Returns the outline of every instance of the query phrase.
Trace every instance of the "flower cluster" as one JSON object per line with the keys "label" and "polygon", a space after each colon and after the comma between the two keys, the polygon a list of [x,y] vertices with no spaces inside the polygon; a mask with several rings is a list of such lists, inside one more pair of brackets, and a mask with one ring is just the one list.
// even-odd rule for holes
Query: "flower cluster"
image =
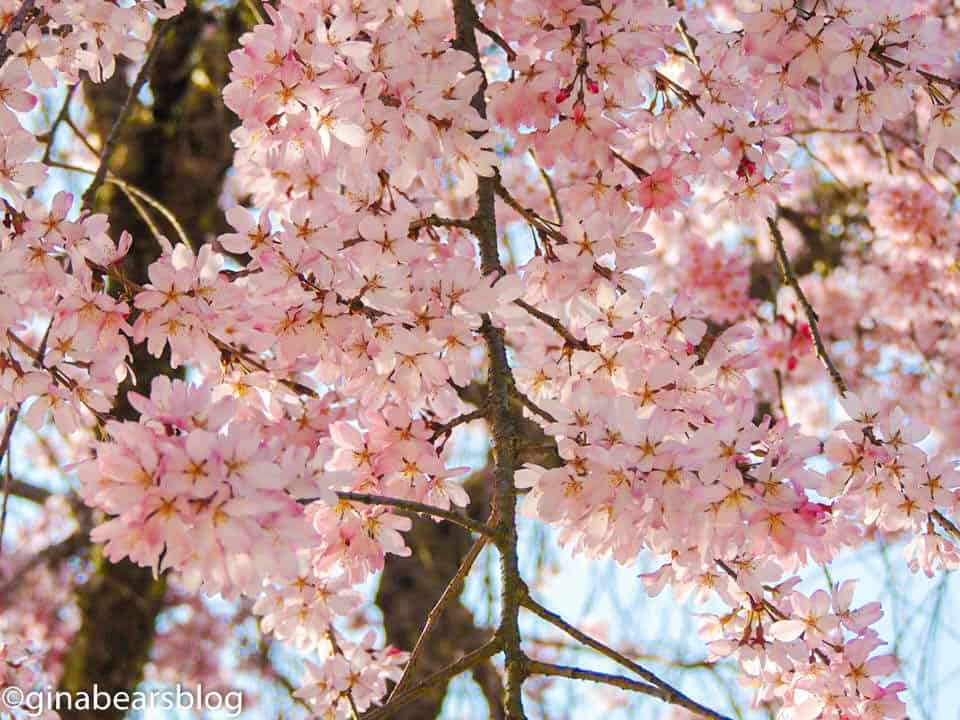
{"label": "flower cluster", "polygon": [[[319,715],[347,717],[382,701],[407,656],[340,629],[360,602],[358,590],[393,555],[409,556],[402,502],[454,513],[470,504],[449,440],[461,425],[508,415],[541,435],[550,461],[521,457],[518,438],[494,437],[508,495],[526,489],[522,513],[552,526],[575,551],[631,563],[645,553],[661,560],[646,586],[726,603],[730,613],[706,618],[704,633],[716,658],[733,654],[758,696],[794,720],[904,717],[893,657],[878,654],[877,605],[852,609],[852,584],[802,594],[797,574],[869,539],[904,540],[909,567],[930,574],[960,566],[957,408],[958,222],[950,213],[960,172],[940,147],[960,158],[957,63],[947,52],[958,36],[932,3],[847,1],[665,4],[657,0],[519,0],[505,3],[432,0],[277,0],[232,51],[224,101],[240,120],[224,209],[231,230],[196,248],[159,237],[160,252],[137,284],[124,266],[137,239],[64,192],[47,193],[51,142],[25,120],[41,93],[112,76],[118,57],[142,61],[156,23],[175,17],[184,3],[39,0],[29,12],[0,0],[0,202],[0,400],[11,416],[93,448],[75,464],[81,501],[108,517],[92,533],[107,557],[173,573],[184,592],[250,597],[263,630],[314,660],[297,695]],[[143,394],[121,391],[141,350],[170,368]],[[834,426],[802,394],[832,381],[849,419]]]}

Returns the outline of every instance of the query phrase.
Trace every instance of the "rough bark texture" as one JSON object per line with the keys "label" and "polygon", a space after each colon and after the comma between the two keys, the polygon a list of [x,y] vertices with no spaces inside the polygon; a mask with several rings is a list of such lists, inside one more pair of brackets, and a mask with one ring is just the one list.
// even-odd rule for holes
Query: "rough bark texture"
{"label": "rough bark texture", "polygon": [[[237,11],[209,13],[192,3],[175,21],[161,43],[148,83],[153,99],[150,107],[137,106],[123,130],[109,168],[114,174],[158,199],[172,211],[196,245],[205,241],[224,226],[217,200],[233,152],[228,136],[234,122],[218,95],[227,75],[227,50],[234,45],[243,28]],[[166,580],[153,578],[152,571],[125,561],[112,564],[95,551],[91,578],[78,592],[78,605],[82,615],[81,627],[67,654],[60,689],[75,692],[92,689],[95,682],[105,692],[131,691],[140,683],[154,637],[156,618],[164,606]],[[95,210],[109,213],[114,234],[128,229],[135,239],[124,269],[129,278],[145,283],[147,266],[160,252],[146,224],[116,186],[104,185],[98,194]],[[85,85],[85,93],[93,118],[93,129],[105,138],[124,101],[129,87],[122,67],[104,86]],[[132,361],[137,380],[121,387],[117,417],[134,420],[138,417],[126,400],[126,391],[148,392],[152,379],[161,374],[172,375],[167,356],[152,358],[142,346],[136,346]],[[118,710],[96,711],[62,711],[63,720],[113,720],[124,715]],[[159,217],[155,220],[172,241],[177,236]]]}
{"label": "rough bark texture", "polygon": [[[497,633],[504,652],[505,678],[503,709],[507,720],[520,720],[524,718],[522,687],[526,672],[518,621],[524,585],[519,572],[516,514],[517,496],[513,475],[519,466],[519,440],[517,414],[511,402],[515,385],[508,359],[503,329],[495,326],[488,315],[483,314],[481,332],[487,348],[488,363],[486,409],[494,445],[493,507],[498,517],[496,544],[500,558],[500,621]],[[480,251],[481,271],[484,275],[504,272],[499,256],[495,207],[497,177],[478,177],[477,208],[471,221]],[[479,20],[473,0],[454,0],[453,6],[456,31],[455,47],[472,55],[476,62],[476,70],[482,73],[476,34]],[[485,91],[487,85],[485,77],[470,103],[482,117],[486,117]]]}

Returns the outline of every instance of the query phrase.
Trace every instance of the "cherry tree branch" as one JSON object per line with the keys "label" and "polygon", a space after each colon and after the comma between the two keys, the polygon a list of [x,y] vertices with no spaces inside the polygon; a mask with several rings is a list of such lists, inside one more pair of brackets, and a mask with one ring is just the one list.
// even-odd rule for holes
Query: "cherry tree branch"
{"label": "cherry tree branch", "polygon": [[460,659],[428,677],[382,707],[369,711],[362,716],[361,720],[385,720],[407,705],[414,701],[434,687],[466,671],[493,656],[502,650],[502,644],[499,637],[494,637],[479,648],[465,655]]}
{"label": "cherry tree branch", "polygon": [[[504,709],[507,720],[520,720],[524,718],[522,686],[525,675],[525,656],[522,650],[519,626],[519,607],[524,585],[520,575],[517,550],[518,542],[516,519],[517,495],[513,476],[518,466],[517,430],[514,412],[510,405],[510,392],[515,384],[507,356],[504,332],[493,324],[488,314],[483,313],[480,332],[485,341],[489,360],[486,403],[495,453],[493,508],[498,518],[495,542],[500,556],[501,608],[497,637],[502,644],[505,657],[505,688]],[[504,273],[499,254],[496,219],[496,195],[500,187],[499,176],[478,178],[477,205],[473,220],[473,231],[477,237],[480,253],[482,274]],[[472,0],[453,0],[456,37],[453,46],[457,49],[469,53],[475,60],[475,70],[481,73],[481,84],[470,103],[481,117],[486,117],[485,91],[487,84],[482,69],[475,32],[481,23]]]}
{"label": "cherry tree branch", "polygon": [[955,539],[960,540],[960,527],[959,527],[939,510],[934,510],[931,514],[938,522],[945,531],[952,535]]}
{"label": "cherry tree branch", "polygon": [[530,398],[524,393],[514,387],[510,395],[514,398],[534,414],[549,422],[553,423],[557,422],[556,418],[550,413],[540,407]]}
{"label": "cherry tree branch", "polygon": [[481,408],[470,412],[462,414],[449,421],[434,426],[434,432],[430,439],[433,442],[445,435],[450,433],[452,430],[460,425],[472,422],[486,417],[486,410]]}
{"label": "cherry tree branch", "polygon": [[30,14],[34,11],[36,0],[24,0],[17,12],[10,21],[10,25],[0,38],[0,66],[2,66],[12,53],[7,47],[7,43],[10,36],[15,32],[22,30]]}
{"label": "cherry tree branch", "polygon": [[614,158],[616,159],[628,168],[638,179],[642,180],[651,174],[638,165],[629,160],[617,151],[611,148],[611,152]]}
{"label": "cherry tree branch", "polygon": [[409,229],[410,233],[416,233],[421,229],[427,227],[454,227],[466,229],[472,229],[473,223],[471,219],[457,218],[448,218],[435,215],[430,216],[414,221],[410,224]]}
{"label": "cherry tree branch", "polygon": [[664,701],[684,708],[695,714],[715,720],[728,720],[730,719],[691,699],[679,690],[660,678],[652,672],[620,653],[583,632],[537,602],[528,593],[523,598],[522,605],[542,619],[558,628],[581,643],[618,664],[634,672],[650,684],[640,683],[652,691],[646,694],[654,695]]}
{"label": "cherry tree branch", "polygon": [[2,494],[3,492],[2,508],[0,508],[0,553],[2,553],[3,539],[7,515],[7,505],[9,497],[9,488],[12,474],[11,465],[10,446],[13,432],[19,417],[21,405],[17,404],[9,407],[6,413],[6,423],[2,439],[0,443],[0,464],[6,458],[6,466],[4,474]]}
{"label": "cherry tree branch", "polygon": [[7,489],[9,493],[15,497],[33,502],[37,504],[43,504],[55,494],[44,488],[13,478],[11,478]]}
{"label": "cherry tree branch", "polygon": [[537,158],[534,148],[532,146],[529,151],[537,170],[548,190],[553,208],[557,218],[556,221],[558,225],[562,225],[564,221],[562,209],[555,186],[550,176],[542,166]]}
{"label": "cherry tree branch", "polygon": [[[496,537],[497,533],[496,529],[473,519],[461,513],[409,500],[371,494],[342,491],[336,491],[337,497],[344,501],[373,505],[389,506],[410,514],[440,518],[447,520],[488,538]],[[298,500],[302,504],[309,504],[317,500],[312,498]]]}
{"label": "cherry tree branch", "polygon": [[63,540],[48,546],[33,555],[0,585],[0,607],[7,605],[10,597],[21,587],[23,578],[33,570],[45,564],[56,564],[70,557],[89,545],[89,528],[81,528]]}
{"label": "cherry tree branch", "polygon": [[848,391],[848,387],[826,348],[818,323],[819,317],[804,293],[785,249],[783,236],[775,220],[768,217],[767,223],[770,230],[779,264],[785,281],[794,291],[802,307],[812,334],[817,355],[827,370],[831,378],[841,395],[845,395]]}
{"label": "cherry tree branch", "polygon": [[503,184],[498,175],[495,180],[495,190],[497,195],[512,209],[532,225],[552,239],[562,243],[567,243],[567,238],[555,228],[553,223],[540,215],[533,210],[525,207],[516,200]]}
{"label": "cherry tree branch", "polygon": [[[935,83],[944,85],[956,91],[960,91],[960,81],[938,75],[919,68],[913,68],[915,72],[925,79],[929,83]],[[902,68],[906,67],[906,63],[891,57],[881,50],[871,50],[869,57],[882,66],[891,65],[897,68]]]}
{"label": "cherry tree branch", "polygon": [[[220,339],[208,331],[207,337],[223,352],[250,365],[258,370],[268,373],[274,372],[265,364],[252,355],[245,349],[236,347]],[[129,292],[141,292],[145,287],[125,277],[114,266],[104,267],[87,259],[87,265],[93,270],[103,276],[107,276],[117,281]],[[313,398],[319,397],[317,391],[302,383],[288,378],[280,377],[275,380],[293,392]],[[16,338],[14,339],[23,347],[23,342]]]}
{"label": "cherry tree branch", "polygon": [[[50,375],[55,383],[61,384],[72,391],[76,391],[78,386],[77,382],[63,373],[60,369],[55,366],[49,368],[44,365],[42,347],[41,350],[35,350],[9,329],[6,334],[8,338],[30,357],[34,365],[37,369]],[[108,418],[104,413],[94,408],[82,396],[78,398],[101,425],[106,423]]]}
{"label": "cherry tree branch", "polygon": [[[459,597],[465,580],[476,560],[488,542],[488,537],[482,535],[475,541],[462,561],[455,574],[442,592],[440,597],[429,612],[423,628],[411,652],[410,656],[401,676],[389,697],[388,702],[399,695],[406,686],[428,637],[448,606]],[[488,525],[495,522],[496,518],[492,516],[487,521]]]}
{"label": "cherry tree branch", "polygon": [[658,89],[669,87],[684,103],[692,106],[701,117],[705,117],[705,113],[698,100],[698,96],[694,94],[684,87],[659,71],[655,69],[654,74]]}
{"label": "cherry tree branch", "polygon": [[134,106],[136,98],[148,80],[150,71],[158,55],[158,50],[162,40],[167,31],[172,25],[167,21],[159,21],[154,28],[152,39],[144,60],[134,81],[130,87],[124,102],[108,134],[101,151],[98,167],[90,184],[84,192],[82,198],[82,208],[87,209],[91,208],[97,192],[104,182],[106,178],[109,162],[117,143],[122,129],[129,118]]}
{"label": "cherry tree branch", "polygon": [[538,320],[551,328],[564,339],[567,344],[575,348],[588,351],[596,350],[596,348],[586,341],[578,338],[571,333],[563,324],[559,319],[544,312],[532,305],[521,299],[516,299],[513,303],[523,309],[529,314]]}
{"label": "cherry tree branch", "polygon": [[[181,242],[193,249],[194,245],[176,216],[167,206],[145,191],[107,171],[104,182],[115,185],[129,196],[141,200],[159,212],[173,228]],[[95,175],[97,171],[66,163],[55,161],[48,161],[46,165],[74,172]],[[152,220],[138,209],[148,226],[152,224]]]}
{"label": "cherry tree branch", "polygon": [[535,661],[528,661],[527,668],[529,674],[559,677],[601,683],[662,699],[663,691],[651,685],[621,676],[573,667],[546,663]]}
{"label": "cherry tree branch", "polygon": [[488,37],[505,52],[509,61],[514,61],[517,57],[516,52],[512,49],[504,38],[498,33],[481,22],[477,22],[475,28],[480,32]]}
{"label": "cherry tree branch", "polygon": [[[538,231],[548,238],[560,244],[569,244],[569,239],[557,229],[557,224],[548,220],[532,209],[523,206],[509,191],[503,184],[500,175],[496,174],[494,181],[495,192],[506,204]],[[594,261],[592,270],[612,283],[614,274],[610,269]],[[488,179],[480,178],[481,183]],[[618,284],[618,289],[623,290]],[[645,172],[641,168],[639,172]]]}

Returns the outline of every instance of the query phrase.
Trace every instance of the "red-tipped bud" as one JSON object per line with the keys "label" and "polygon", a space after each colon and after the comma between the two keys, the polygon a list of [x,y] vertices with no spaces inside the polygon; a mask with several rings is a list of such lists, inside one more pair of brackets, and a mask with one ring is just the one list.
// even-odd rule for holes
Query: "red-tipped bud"
{"label": "red-tipped bud", "polygon": [[554,101],[558,104],[563,102],[569,98],[571,93],[568,89],[561,89],[557,94]]}
{"label": "red-tipped bud", "polygon": [[745,156],[743,156],[737,170],[737,176],[746,181],[756,172],[757,168],[756,163],[750,160]]}
{"label": "red-tipped bud", "polygon": [[595,80],[587,80],[586,85],[588,90],[593,94],[597,94],[600,90],[599,85]]}

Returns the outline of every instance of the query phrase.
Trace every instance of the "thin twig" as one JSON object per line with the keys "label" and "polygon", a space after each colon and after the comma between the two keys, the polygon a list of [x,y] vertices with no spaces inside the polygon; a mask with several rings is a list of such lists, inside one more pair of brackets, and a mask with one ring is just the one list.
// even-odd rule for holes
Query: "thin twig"
{"label": "thin twig", "polygon": [[[336,491],[337,496],[340,500],[365,504],[386,506],[417,515],[442,518],[459,525],[478,534],[489,537],[496,537],[496,530],[461,513],[409,500],[371,494],[342,491]],[[300,499],[300,504],[310,504],[317,499]]]}
{"label": "thin twig", "polygon": [[[352,692],[352,687],[353,679],[351,678],[347,689],[341,692],[341,695],[346,697],[351,711],[351,716],[352,720],[359,720],[359,713]],[[332,624],[327,628],[327,637],[330,642],[333,652],[337,655],[345,657],[343,652],[336,638],[336,632]]]}
{"label": "thin twig", "polygon": [[626,158],[617,151],[611,148],[611,152],[614,158],[621,162],[623,164],[639,179],[643,179],[651,175],[641,167]]}
{"label": "thin twig", "polygon": [[524,393],[514,387],[511,392],[511,397],[517,399],[520,403],[534,414],[551,423],[556,423],[557,419],[552,414],[540,407],[530,398]]}
{"label": "thin twig", "polygon": [[[27,344],[8,328],[6,335],[12,341],[29,356],[37,369],[50,375],[55,382],[63,385],[72,391],[76,390],[78,383],[66,375],[56,367],[46,367],[43,362],[43,356]],[[91,406],[80,396],[79,399],[101,425],[106,423],[108,419],[107,415]]]}
{"label": "thin twig", "polygon": [[42,505],[55,494],[49,490],[17,479],[11,478],[7,489],[10,494],[16,497],[30,501]]}
{"label": "thin twig", "polygon": [[523,309],[529,314],[544,324],[551,328],[564,339],[566,343],[572,347],[582,350],[589,351],[593,351],[597,349],[588,342],[573,335],[563,324],[559,319],[544,312],[532,305],[521,299],[516,299],[513,303]]}
{"label": "thin twig", "polygon": [[254,20],[257,25],[261,25],[265,24],[264,16],[257,4],[256,0],[245,0],[245,3]]}
{"label": "thin twig", "polygon": [[480,32],[488,37],[504,51],[509,61],[515,61],[517,57],[516,52],[510,47],[508,43],[500,34],[483,24],[482,22],[478,22],[475,27]]}
{"label": "thin twig", "polygon": [[173,228],[181,242],[195,250],[195,248],[191,240],[175,215],[170,209],[154,197],[139,188],[111,175],[107,181],[116,185],[126,192],[135,196],[155,209],[162,215]]}
{"label": "thin twig", "polygon": [[442,217],[435,215],[431,215],[411,222],[409,229],[409,233],[415,233],[425,227],[454,227],[466,229],[472,229],[473,223],[471,219],[453,218]]}
{"label": "thin twig", "polygon": [[659,84],[671,89],[687,104],[691,105],[698,113],[701,117],[705,117],[705,113],[703,109],[699,104],[698,97],[681,85],[656,69],[654,75]]}
{"label": "thin twig", "polygon": [[946,531],[953,535],[955,539],[960,540],[960,528],[951,520],[947,517],[939,510],[935,510],[931,513],[944,529]]}
{"label": "thin twig", "polygon": [[817,354],[841,395],[847,395],[848,388],[841,374],[830,356],[822,337],[818,322],[819,318],[800,286],[799,281],[793,269],[785,249],[783,236],[775,220],[768,217],[767,222],[771,232],[776,253],[784,279],[794,291],[804,311],[814,342]]}
{"label": "thin twig", "polygon": [[[392,699],[400,695],[411,677],[415,665],[425,645],[426,640],[448,606],[459,597],[465,580],[481,551],[486,547],[488,540],[487,536],[481,536],[473,544],[461,563],[453,577],[444,589],[440,597],[428,614],[423,628],[410,654],[407,664],[399,680],[388,698],[388,703]],[[496,518],[491,515],[487,522],[488,525],[495,524]]]}
{"label": "thin twig", "polygon": [[272,642],[267,640],[266,633],[262,630],[258,620],[257,629],[259,634],[258,649],[258,664],[260,672],[267,675],[284,689],[288,694],[291,700],[311,713],[314,709],[307,701],[296,695],[297,687],[275,666],[270,657]]}
{"label": "thin twig", "polygon": [[697,40],[693,38],[683,17],[677,21],[677,30],[683,40],[691,60],[698,69],[700,68],[700,62],[696,52],[698,44]]}
{"label": "thin twig", "polygon": [[548,190],[553,208],[556,215],[558,225],[563,225],[563,215],[557,192],[554,184],[550,176],[539,162],[535,153],[535,149],[531,146],[529,153],[536,167]]}
{"label": "thin twig", "polygon": [[684,708],[699,715],[717,720],[730,720],[724,716],[696,702],[647,669],[613,649],[588,635],[566,621],[562,617],[539,604],[527,592],[521,604],[542,619],[555,626],[581,643],[620,665],[632,671],[649,683],[644,685],[651,688],[657,692],[656,696],[667,702]]}
{"label": "thin twig", "polygon": [[6,414],[7,420],[0,446],[0,463],[6,458],[6,465],[3,483],[3,494],[2,509],[0,509],[0,554],[2,554],[4,533],[7,515],[7,509],[12,470],[11,465],[12,458],[10,450],[12,435],[18,419],[21,405],[18,404],[9,408]]}
{"label": "thin twig", "polygon": [[423,695],[434,687],[449,680],[501,651],[502,643],[498,637],[494,637],[479,648],[465,655],[458,660],[428,677],[404,693],[393,699],[387,704],[366,713],[362,716],[362,720],[384,720]]}
{"label": "thin twig", "polygon": [[147,81],[152,67],[158,54],[158,50],[162,40],[168,30],[173,25],[168,21],[160,21],[155,26],[152,40],[143,63],[107,136],[100,155],[98,167],[90,184],[85,191],[82,197],[82,209],[91,209],[96,194],[106,178],[109,162],[116,145],[119,140],[122,128],[126,123],[133,109],[136,98]]}
{"label": "thin twig", "polygon": [[78,85],[72,85],[67,87],[64,101],[57,115],[46,134],[46,146],[40,162],[45,165],[48,165],[52,154],[56,134],[61,124],[66,122],[69,128],[72,126],[69,114],[69,107]]}
{"label": "thin twig", "polygon": [[462,424],[469,423],[486,417],[486,410],[482,408],[460,415],[445,423],[439,424],[434,427],[434,432],[430,439],[432,443],[441,437],[449,433],[455,428]]}
{"label": "thin twig", "polygon": [[527,671],[529,675],[541,675],[588,681],[610,685],[624,689],[660,698],[662,694],[661,690],[654,686],[618,675],[586,670],[579,668],[546,663],[530,660],[527,664]]}
{"label": "thin twig", "polygon": [[65,119],[66,124],[84,145],[94,158],[98,158],[102,149],[94,146],[87,135],[77,125],[69,114]]}
{"label": "thin twig", "polygon": [[[960,91],[960,81],[938,75],[919,68],[912,68],[929,83],[935,83],[944,85],[956,91]],[[881,65],[891,65],[898,68],[908,67],[906,63],[891,57],[883,52],[871,52],[868,57]]]}
{"label": "thin twig", "polygon": [[147,210],[140,201],[139,198],[126,187],[119,185],[121,190],[134,209],[146,225],[156,241],[162,246],[164,237],[155,223]]}
{"label": "thin twig", "polygon": [[544,233],[549,237],[562,243],[568,243],[566,236],[557,230],[554,223],[543,217],[530,208],[526,208],[516,200],[503,184],[498,175],[494,186],[496,194],[510,207],[531,224]]}

